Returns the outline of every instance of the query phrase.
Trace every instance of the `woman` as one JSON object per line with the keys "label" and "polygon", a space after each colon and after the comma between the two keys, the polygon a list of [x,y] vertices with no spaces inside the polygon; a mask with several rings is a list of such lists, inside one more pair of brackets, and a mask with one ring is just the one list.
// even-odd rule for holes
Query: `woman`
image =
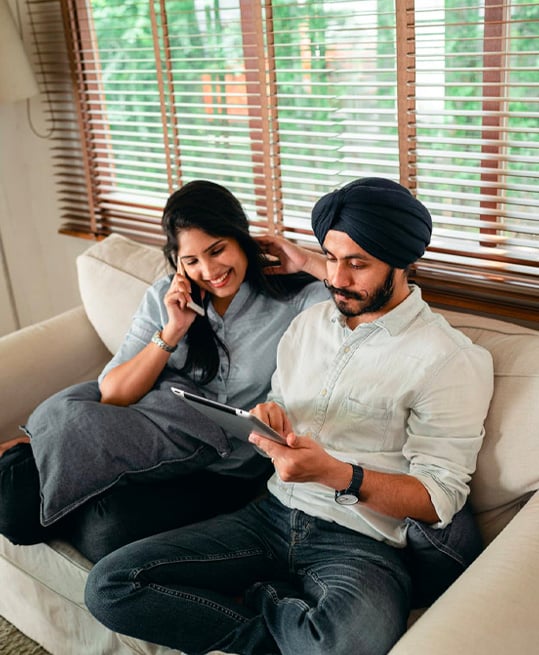
{"label": "woman", "polygon": [[[147,290],[121,347],[96,381],[73,386],[49,398],[34,411],[23,430],[33,440],[15,444],[0,457],[0,531],[15,543],[28,544],[59,536],[67,538],[92,562],[127,542],[242,506],[261,490],[270,465],[252,446],[229,435],[173,395],[169,388],[176,385],[222,402],[249,409],[265,398],[275,366],[276,344],[292,319],[303,309],[328,297],[326,289],[311,276],[324,277],[324,257],[297,248],[284,239],[265,237],[258,242],[250,236],[247,218],[238,200],[226,188],[208,181],[193,181],[171,195],[164,210],[162,223],[166,238],[164,254],[176,273],[158,280]],[[262,248],[280,257],[280,265],[268,267]],[[193,302],[203,306],[203,313],[192,310]],[[286,274],[302,270],[313,275]]]}

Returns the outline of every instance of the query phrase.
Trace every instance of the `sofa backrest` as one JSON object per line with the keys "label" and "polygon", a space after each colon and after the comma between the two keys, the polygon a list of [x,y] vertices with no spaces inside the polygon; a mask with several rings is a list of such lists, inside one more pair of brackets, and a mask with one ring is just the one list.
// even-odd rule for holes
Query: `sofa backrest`
{"label": "sofa backrest", "polygon": [[158,248],[142,244],[122,236],[114,234],[91,246],[77,258],[78,283],[82,301],[90,321],[107,348],[114,354],[118,349],[129,327],[133,316],[148,286],[167,273],[166,262],[162,251]]}
{"label": "sofa backrest", "polygon": [[[486,434],[471,487],[471,499],[485,538],[488,543],[509,521],[533,492],[538,489],[539,473],[539,332],[501,321],[458,312],[441,311],[452,325],[463,331],[474,341],[490,351],[494,359],[495,381],[494,393],[485,426]],[[129,326],[132,317],[148,285],[166,273],[165,259],[160,249],[144,245],[118,235],[112,235],[92,246],[78,258],[77,263],[81,296],[89,319],[111,353],[117,350]]]}
{"label": "sofa backrest", "polygon": [[492,355],[494,364],[494,392],[485,424],[485,439],[478,458],[477,467],[471,486],[471,498],[474,509],[477,513],[485,541],[490,542],[517,512],[533,492],[539,488],[539,332],[506,322],[452,311],[440,311],[451,324],[469,336],[471,340],[489,350]]}

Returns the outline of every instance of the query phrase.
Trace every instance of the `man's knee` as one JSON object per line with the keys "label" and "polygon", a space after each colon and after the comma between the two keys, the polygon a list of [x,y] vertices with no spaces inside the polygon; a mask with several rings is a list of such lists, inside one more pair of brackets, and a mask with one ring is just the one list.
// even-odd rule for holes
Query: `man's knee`
{"label": "man's knee", "polygon": [[326,655],[330,653],[339,653],[339,655],[386,655],[391,648],[403,634],[405,627],[398,621],[394,621],[393,617],[383,617],[379,614],[374,622],[366,620],[345,625],[341,622],[337,621],[330,627],[326,625],[310,625],[307,638],[302,637],[302,644],[309,655]]}
{"label": "man's knee", "polygon": [[408,609],[408,602],[406,594],[395,593],[376,598],[365,595],[361,604],[351,602],[348,607],[342,606],[343,598],[334,596],[335,603],[325,597],[315,607],[299,596],[294,588],[284,583],[267,583],[259,583],[253,586],[246,597],[246,603],[263,615],[283,653],[307,652],[311,655],[326,655],[333,652],[342,655],[385,655],[405,632]]}

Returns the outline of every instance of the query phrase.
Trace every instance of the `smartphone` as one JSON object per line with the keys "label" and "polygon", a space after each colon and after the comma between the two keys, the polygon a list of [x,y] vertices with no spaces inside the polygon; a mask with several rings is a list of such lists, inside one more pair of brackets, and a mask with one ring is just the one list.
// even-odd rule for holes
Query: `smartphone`
{"label": "smartphone", "polygon": [[200,289],[197,284],[191,281],[191,294],[192,300],[187,302],[187,306],[201,316],[205,316],[205,310],[202,304]]}
{"label": "smartphone", "polygon": [[[187,302],[187,307],[194,311],[201,316],[205,316],[205,310],[202,304],[201,294],[200,289],[196,283],[191,280],[191,294],[192,300]],[[177,263],[177,271],[185,277],[187,277],[181,261],[178,256]]]}

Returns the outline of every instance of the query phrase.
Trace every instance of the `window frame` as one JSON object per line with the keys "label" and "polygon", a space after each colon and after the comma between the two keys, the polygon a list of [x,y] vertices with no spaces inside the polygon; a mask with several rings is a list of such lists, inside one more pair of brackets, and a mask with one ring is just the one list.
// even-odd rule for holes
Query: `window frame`
{"label": "window frame", "polygon": [[[62,137],[69,145],[63,158],[72,160],[80,154],[83,165],[78,174],[63,167],[60,184],[75,184],[80,205],[69,198],[60,233],[100,240],[112,232],[125,230],[128,237],[130,220],[137,222],[137,231],[131,236],[141,241],[161,245],[159,205],[129,197],[104,200],[94,173],[97,158],[96,141],[89,126],[105,111],[98,101],[102,84],[95,61],[99,54],[91,29],[86,0],[59,0],[67,42],[66,55],[69,64],[78,134]],[[256,61],[257,65],[247,66],[248,121],[252,136],[251,156],[254,177],[256,181],[253,204],[257,216],[251,220],[252,227],[278,234],[285,232],[279,135],[279,116],[276,104],[270,100],[277,96],[272,0],[240,0],[244,61]],[[477,265],[435,261],[425,256],[412,267],[411,279],[422,287],[424,298],[436,307],[476,312],[539,328],[539,262],[535,263],[537,274],[509,274]],[[490,137],[482,142],[482,162],[480,188],[480,233],[488,237],[496,229],[483,224],[496,221],[493,212],[499,204],[498,188],[504,177],[501,133],[507,109],[503,102],[505,77],[508,65],[505,43],[509,0],[484,0],[485,19],[482,102],[484,127]],[[418,168],[415,79],[416,63],[415,41],[416,13],[414,0],[395,0],[397,110],[399,181],[415,194],[420,189]],[[170,192],[182,184],[182,155],[174,106],[174,79],[169,65],[170,55],[165,0],[150,0],[162,124],[167,165],[167,183]],[[305,243],[306,231],[288,227],[287,232],[300,243]],[[39,0],[28,0],[30,14],[38,12]],[[46,86],[55,86],[47,77],[46,66],[41,66],[41,74]],[[104,125],[100,148],[109,138],[108,125]],[[443,245],[430,244],[429,252],[444,252]],[[100,175],[106,175],[107,165],[100,161]],[[495,260],[497,255],[487,254],[485,259]],[[86,66],[86,57],[91,57],[92,65]],[[500,256],[501,261],[511,262],[507,256]],[[93,102],[87,102],[89,91]],[[305,244],[314,247],[311,239]]]}

